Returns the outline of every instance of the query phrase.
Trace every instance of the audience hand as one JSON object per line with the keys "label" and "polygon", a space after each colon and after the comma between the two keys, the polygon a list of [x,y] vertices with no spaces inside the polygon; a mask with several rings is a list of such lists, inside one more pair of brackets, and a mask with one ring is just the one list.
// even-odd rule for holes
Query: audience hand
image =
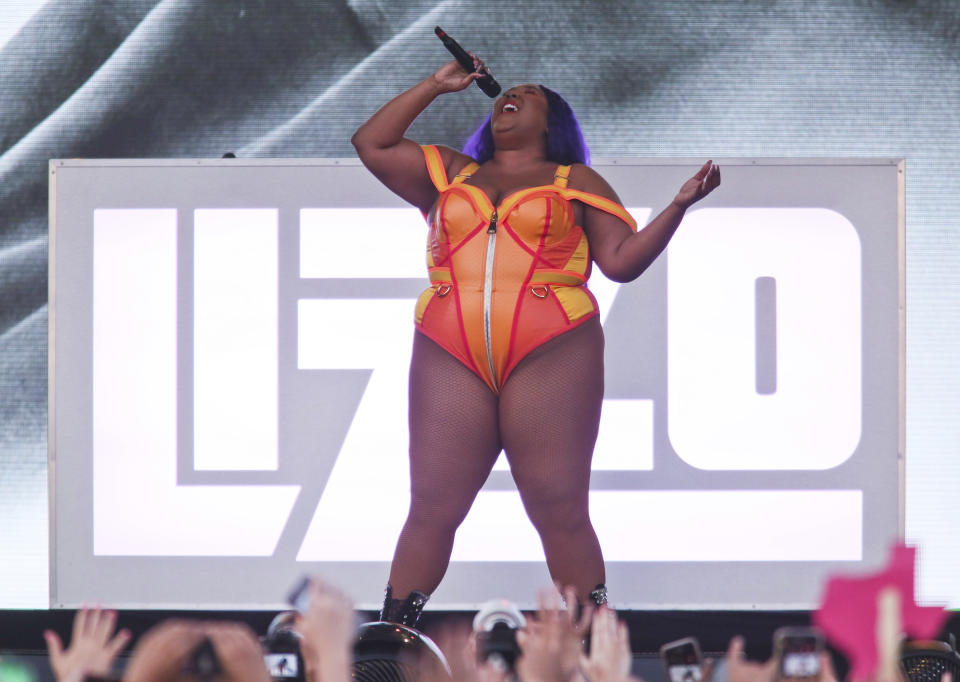
{"label": "audience hand", "polygon": [[258,640],[250,628],[245,624],[229,622],[214,622],[203,625],[204,634],[208,637],[212,644],[222,672],[220,679],[226,682],[270,682],[271,678],[264,662],[263,652]]}
{"label": "audience hand", "polygon": [[[630,675],[632,657],[628,629],[611,609],[586,607],[578,620],[572,608],[563,608],[556,590],[538,594],[538,611],[516,635],[521,653],[516,663],[516,673],[523,682],[619,682],[638,681]],[[222,671],[218,677],[225,682],[271,682],[260,644],[249,626],[226,622],[207,623],[171,620],[156,626],[140,640],[123,679],[127,682],[174,682],[185,677],[192,655],[206,638],[210,641]],[[352,603],[342,592],[316,579],[309,587],[310,599],[308,610],[297,618],[296,630],[300,635],[307,682],[350,682],[354,629]],[[116,612],[97,609],[78,610],[74,620],[70,646],[66,650],[55,632],[45,631],[51,667],[59,682],[83,682],[86,676],[109,676],[116,658],[131,639],[128,630],[116,631]],[[879,665],[873,678],[855,682],[906,682],[900,663],[901,631],[899,593],[892,588],[878,594],[877,645]],[[475,633],[468,627],[445,627],[438,639],[457,682],[507,682],[510,672],[477,660]],[[781,677],[775,657],[763,663],[746,660],[743,637],[732,638],[727,654],[727,682],[811,682],[811,678]],[[824,651],[816,682],[838,682],[830,655]],[[591,653],[582,653],[582,639],[592,619]],[[714,666],[708,660],[703,667],[703,682],[710,682]],[[568,604],[576,605],[576,592],[571,587],[563,591]],[[953,682],[950,674],[945,672],[940,682]]]}
{"label": "audience hand", "polygon": [[[783,677],[778,674],[776,658],[772,658],[764,663],[751,662],[745,658],[743,638],[738,636],[732,639],[727,654],[728,676],[729,682],[810,682],[811,677]],[[838,682],[831,656],[828,652],[822,652],[820,656],[820,671],[816,677],[816,682]],[[705,665],[704,672],[704,681],[708,682],[712,672]]]}
{"label": "audience hand", "polygon": [[467,622],[455,624],[446,624],[437,631],[434,640],[443,653],[450,669],[452,679],[458,682],[508,682],[509,670],[487,662],[480,663],[478,659],[476,634]]}
{"label": "audience hand", "polygon": [[86,676],[107,676],[111,671],[114,661],[119,653],[129,641],[130,633],[124,629],[114,634],[116,623],[116,612],[107,610],[81,608],[75,616],[69,649],[65,649],[58,635],[54,632],[49,630],[44,633],[49,654],[50,665],[59,682],[80,682]]}
{"label": "audience hand", "polygon": [[301,635],[301,651],[304,659],[308,680],[315,682],[345,682],[351,678],[352,648],[356,635],[351,601],[339,590],[315,578],[309,588],[310,598],[308,610],[297,619],[296,629]]}
{"label": "audience hand", "polygon": [[901,604],[901,595],[895,587],[889,587],[877,593],[877,620],[876,635],[877,657],[877,669],[872,679],[866,682],[905,682],[900,662],[900,650],[904,636],[903,632]]}
{"label": "audience hand", "polygon": [[516,666],[520,678],[525,682],[566,682],[577,673],[583,635],[589,624],[592,614],[592,607],[585,607],[579,622],[575,615],[576,594],[572,587],[563,591],[569,608],[563,610],[556,591],[541,591],[538,597],[538,613],[528,620],[526,628],[516,634],[521,653]]}
{"label": "audience hand", "polygon": [[773,658],[763,663],[754,662],[746,659],[744,649],[745,645],[743,637],[737,636],[732,639],[727,652],[727,666],[728,682],[774,682],[776,670],[776,662]]}
{"label": "audience hand", "polygon": [[621,682],[630,678],[632,655],[629,643],[629,634],[626,624],[618,620],[615,612],[609,608],[599,608],[594,614],[592,620],[590,654],[580,654],[580,670],[589,682]]}
{"label": "audience hand", "polygon": [[137,646],[124,676],[125,682],[173,682],[179,680],[187,666],[191,654],[202,641],[205,635],[202,624],[183,620],[167,620],[156,626],[145,634]]}

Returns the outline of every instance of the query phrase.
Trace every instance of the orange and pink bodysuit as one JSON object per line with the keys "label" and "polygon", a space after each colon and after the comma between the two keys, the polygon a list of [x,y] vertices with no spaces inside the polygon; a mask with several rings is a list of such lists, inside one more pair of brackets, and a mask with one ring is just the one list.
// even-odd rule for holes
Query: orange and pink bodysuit
{"label": "orange and pink bodysuit", "polygon": [[471,369],[497,393],[513,369],[532,349],[597,315],[599,307],[586,285],[592,265],[585,233],[575,222],[572,199],[616,215],[636,231],[636,223],[622,206],[603,197],[566,187],[570,166],[559,166],[553,184],[523,189],[508,195],[496,207],[480,188],[463,183],[479,166],[471,162],[449,183],[439,151],[434,146],[424,146],[428,174],[441,195],[429,220],[427,259],[431,286],[419,296],[416,307],[416,327]]}

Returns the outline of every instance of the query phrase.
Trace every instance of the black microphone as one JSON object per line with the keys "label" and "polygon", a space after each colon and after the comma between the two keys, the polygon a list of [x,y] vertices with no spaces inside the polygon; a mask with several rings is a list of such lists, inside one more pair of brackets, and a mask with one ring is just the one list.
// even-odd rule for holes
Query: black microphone
{"label": "black microphone", "polygon": [[[449,36],[438,26],[435,26],[435,32],[449,52],[451,53],[461,66],[468,73],[473,73],[477,70],[474,64],[474,60],[456,41]],[[491,98],[497,97],[501,91],[501,87],[490,74],[487,70],[476,82],[479,88]]]}

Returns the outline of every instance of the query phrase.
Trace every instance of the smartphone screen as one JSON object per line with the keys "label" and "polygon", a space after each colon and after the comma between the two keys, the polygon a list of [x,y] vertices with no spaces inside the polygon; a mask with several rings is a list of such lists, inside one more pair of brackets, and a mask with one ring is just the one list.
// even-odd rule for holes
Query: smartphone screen
{"label": "smartphone screen", "polygon": [[700,682],[702,676],[701,667],[701,658],[699,648],[695,640],[690,638],[663,646],[661,654],[668,673],[670,682]]}
{"label": "smartphone screen", "polygon": [[820,656],[824,648],[824,641],[822,633],[817,628],[807,627],[786,627],[778,630],[774,634],[774,648],[779,660],[779,677],[784,678],[807,678],[819,676],[820,671]]}

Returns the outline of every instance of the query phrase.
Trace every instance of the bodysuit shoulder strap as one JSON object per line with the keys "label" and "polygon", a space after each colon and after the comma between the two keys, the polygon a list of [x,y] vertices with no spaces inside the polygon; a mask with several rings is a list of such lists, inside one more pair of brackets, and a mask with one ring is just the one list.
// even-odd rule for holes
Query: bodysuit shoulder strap
{"label": "bodysuit shoulder strap", "polygon": [[423,145],[421,148],[424,154],[428,172],[432,182],[439,192],[443,192],[452,185],[460,184],[469,177],[479,168],[479,164],[473,161],[464,166],[454,178],[452,182],[448,180],[445,167],[440,153],[436,146],[432,145]]}
{"label": "bodysuit shoulder strap", "polygon": [[561,188],[561,194],[568,200],[577,200],[616,216],[622,220],[634,231],[639,230],[636,222],[629,213],[619,204],[602,196],[574,189],[568,189],[568,181],[572,165],[562,165],[557,168],[554,178],[554,186]]}
{"label": "bodysuit shoulder strap", "polygon": [[463,167],[450,184],[453,185],[459,184],[463,182],[468,178],[479,168],[479,164],[474,161],[470,161],[467,165]]}
{"label": "bodysuit shoulder strap", "polygon": [[634,232],[638,231],[638,226],[635,220],[623,206],[616,202],[602,196],[575,189],[564,189],[560,191],[564,197],[569,200],[577,200],[583,203],[611,214],[623,220]]}
{"label": "bodysuit shoulder strap", "polygon": [[449,187],[449,183],[443,161],[439,151],[434,145],[422,145],[421,148],[424,154],[429,177],[438,191],[443,192]]}

